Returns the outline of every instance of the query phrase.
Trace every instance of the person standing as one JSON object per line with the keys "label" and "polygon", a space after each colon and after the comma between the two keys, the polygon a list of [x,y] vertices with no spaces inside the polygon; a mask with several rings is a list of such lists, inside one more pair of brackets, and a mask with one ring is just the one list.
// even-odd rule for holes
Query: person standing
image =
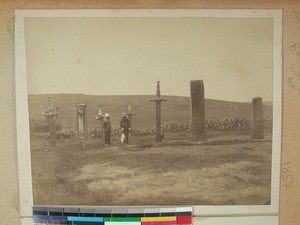
{"label": "person standing", "polygon": [[104,133],[105,145],[107,146],[111,144],[110,142],[111,134],[111,128],[110,115],[107,113],[106,112],[104,116],[105,120],[103,124]]}
{"label": "person standing", "polygon": [[124,144],[125,143],[129,143],[129,131],[131,130],[130,123],[127,117],[127,115],[128,114],[124,113],[122,114],[122,118],[120,122],[120,127],[122,131],[122,132],[125,136]]}

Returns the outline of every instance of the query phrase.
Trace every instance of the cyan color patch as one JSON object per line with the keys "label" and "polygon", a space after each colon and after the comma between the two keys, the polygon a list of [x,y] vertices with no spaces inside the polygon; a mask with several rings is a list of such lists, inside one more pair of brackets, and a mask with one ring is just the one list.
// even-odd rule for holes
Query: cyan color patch
{"label": "cyan color patch", "polygon": [[80,217],[68,216],[67,219],[69,221],[73,221],[88,222],[102,222],[105,220],[101,217]]}

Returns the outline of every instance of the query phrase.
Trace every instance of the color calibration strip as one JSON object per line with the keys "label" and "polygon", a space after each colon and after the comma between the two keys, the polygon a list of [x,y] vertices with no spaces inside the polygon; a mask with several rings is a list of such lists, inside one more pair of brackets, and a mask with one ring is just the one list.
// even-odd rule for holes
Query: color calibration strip
{"label": "color calibration strip", "polygon": [[132,209],[124,208],[103,209],[99,208],[98,209],[88,208],[65,208],[43,207],[39,207],[33,206],[33,225],[52,225],[56,224],[69,225],[140,225],[187,225],[192,224],[192,207],[168,208],[148,208],[144,209],[130,208]]}

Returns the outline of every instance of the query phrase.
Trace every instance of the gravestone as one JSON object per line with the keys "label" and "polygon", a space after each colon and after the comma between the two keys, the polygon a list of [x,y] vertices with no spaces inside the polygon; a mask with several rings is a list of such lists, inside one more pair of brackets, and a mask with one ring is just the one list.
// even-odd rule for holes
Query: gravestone
{"label": "gravestone", "polygon": [[55,146],[56,144],[56,127],[55,118],[58,114],[57,115],[57,110],[61,108],[59,107],[53,108],[52,99],[52,98],[50,95],[48,98],[48,110],[42,113],[45,117],[48,125],[48,127],[50,138],[50,142],[52,146]]}
{"label": "gravestone", "polygon": [[252,99],[253,113],[253,122],[252,137],[250,138],[255,139],[263,139],[264,137],[264,126],[263,109],[263,105],[262,98],[260,97],[256,97]]}
{"label": "gravestone", "polygon": [[128,114],[128,118],[131,128],[132,130],[133,128],[133,123],[132,125],[133,117],[135,114],[132,110],[131,104],[129,102],[128,108],[127,112],[128,110],[127,116]]}
{"label": "gravestone", "polygon": [[192,80],[194,81],[190,81],[191,100],[191,104],[192,124],[192,140],[195,141],[200,141],[205,139],[205,106],[204,89],[204,85],[202,80]]}
{"label": "gravestone", "polygon": [[77,128],[78,136],[82,138],[86,138],[87,136],[87,105],[85,104],[78,104],[77,107]]}
{"label": "gravestone", "polygon": [[163,98],[161,98],[160,91],[160,83],[158,80],[157,83],[156,97],[155,99],[151,99],[150,102],[155,102],[156,104],[156,142],[158,143],[162,141],[161,130],[161,102],[165,102],[169,99]]}

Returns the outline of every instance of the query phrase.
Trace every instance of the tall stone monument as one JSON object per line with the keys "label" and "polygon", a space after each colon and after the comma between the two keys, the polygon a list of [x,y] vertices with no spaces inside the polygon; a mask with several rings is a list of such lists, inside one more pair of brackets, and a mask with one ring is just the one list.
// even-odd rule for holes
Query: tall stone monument
{"label": "tall stone monument", "polygon": [[77,107],[77,128],[78,136],[82,138],[86,138],[87,136],[87,105],[85,104],[78,104]]}
{"label": "tall stone monument", "polygon": [[202,80],[192,80],[194,81],[190,81],[191,100],[191,104],[192,124],[192,140],[195,141],[201,141],[205,139],[205,106],[204,89],[204,85]]}
{"label": "tall stone monument", "polygon": [[253,113],[253,122],[252,137],[250,138],[255,139],[263,139],[264,137],[264,130],[263,105],[262,98],[260,97],[256,97],[252,99]]}

